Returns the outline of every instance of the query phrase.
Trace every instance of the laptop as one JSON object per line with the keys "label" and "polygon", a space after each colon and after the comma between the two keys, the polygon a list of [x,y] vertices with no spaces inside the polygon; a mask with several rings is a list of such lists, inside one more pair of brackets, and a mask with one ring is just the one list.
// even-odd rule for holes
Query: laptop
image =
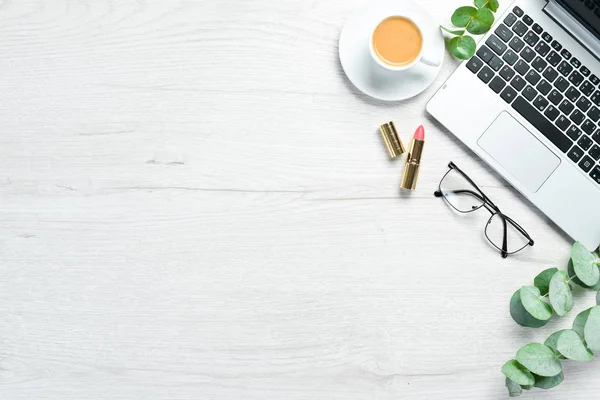
{"label": "laptop", "polygon": [[[570,236],[592,250],[600,245],[600,0],[517,0],[511,4],[503,15],[497,15],[495,24],[480,42],[475,56],[461,64],[427,104],[427,111],[502,176]],[[465,107],[474,118],[466,118],[458,111]]]}

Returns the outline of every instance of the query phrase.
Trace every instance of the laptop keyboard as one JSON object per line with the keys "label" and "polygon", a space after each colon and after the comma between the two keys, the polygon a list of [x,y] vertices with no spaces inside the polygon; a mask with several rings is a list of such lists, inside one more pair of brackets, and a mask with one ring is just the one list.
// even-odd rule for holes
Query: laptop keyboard
{"label": "laptop keyboard", "polygon": [[472,58],[467,62],[466,67],[524,118],[534,126],[550,141],[574,163],[600,186],[600,79],[548,33],[519,7],[514,7]]}

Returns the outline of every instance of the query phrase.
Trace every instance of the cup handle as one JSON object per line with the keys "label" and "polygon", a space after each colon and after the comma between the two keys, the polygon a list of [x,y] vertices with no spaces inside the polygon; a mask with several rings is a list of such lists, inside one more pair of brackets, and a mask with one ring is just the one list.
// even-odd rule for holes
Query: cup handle
{"label": "cup handle", "polygon": [[420,61],[424,64],[431,67],[436,67],[440,66],[441,62],[433,62],[432,60],[428,59],[424,56],[423,56]]}

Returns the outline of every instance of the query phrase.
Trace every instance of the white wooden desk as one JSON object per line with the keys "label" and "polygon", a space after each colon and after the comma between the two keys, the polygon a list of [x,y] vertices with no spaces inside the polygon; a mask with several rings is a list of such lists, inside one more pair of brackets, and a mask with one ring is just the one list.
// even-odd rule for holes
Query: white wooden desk
{"label": "white wooden desk", "polygon": [[[19,0],[0,3],[0,399],[23,399],[503,399],[506,394],[500,368],[525,342],[541,341],[594,302],[592,293],[577,291],[575,311],[539,330],[528,330],[513,323],[507,310],[511,294],[546,267],[565,265],[571,241],[423,111],[426,102],[458,64],[447,56],[442,73],[430,89],[411,101],[391,104],[371,100],[351,87],[338,62],[337,42],[341,26],[358,1],[238,0]],[[531,233],[537,244],[530,250],[504,261],[482,237],[487,213],[459,217],[432,194],[451,159],[472,176],[498,205]],[[389,162],[376,127],[393,118],[406,141],[419,123],[426,124],[427,140],[418,191],[406,196],[398,191],[403,161]],[[551,399],[591,399],[599,395],[598,361],[587,364],[566,363],[564,385],[549,392],[535,391],[522,398]],[[441,23],[464,1],[422,0]]]}

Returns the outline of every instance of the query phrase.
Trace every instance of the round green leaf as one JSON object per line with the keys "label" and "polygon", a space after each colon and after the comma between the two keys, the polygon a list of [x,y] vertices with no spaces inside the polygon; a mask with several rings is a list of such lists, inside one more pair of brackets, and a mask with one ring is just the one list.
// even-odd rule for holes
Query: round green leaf
{"label": "round green leaf", "polygon": [[560,384],[564,379],[564,375],[561,370],[561,373],[555,376],[551,377],[545,377],[534,374],[535,382],[534,386],[538,388],[545,389],[550,389]]}
{"label": "round green leaf", "polygon": [[489,31],[494,22],[494,15],[489,9],[485,8],[479,8],[477,12],[473,18],[470,23],[467,24],[466,29],[469,33],[477,35],[483,34]]}
{"label": "round green leaf", "polygon": [[565,359],[565,357],[561,355],[557,347],[557,343],[559,338],[562,333],[566,331],[567,330],[562,330],[555,332],[548,337],[544,343],[545,346],[547,346],[553,350],[556,355],[560,358]]}
{"label": "round green leaf", "polygon": [[466,27],[469,22],[474,18],[478,11],[475,7],[467,6],[456,9],[451,18],[452,24],[458,27]]}
{"label": "round green leaf", "polygon": [[520,289],[520,293],[521,301],[526,311],[530,314],[536,319],[545,321],[551,318],[552,314],[552,309],[550,305],[541,299],[540,293],[539,289],[533,286],[525,286]]}
{"label": "round green leaf", "polygon": [[566,329],[562,333],[557,342],[558,351],[567,358],[576,361],[591,361],[594,357],[593,353],[586,347],[580,335],[573,330]]}
{"label": "round green leaf", "polygon": [[466,60],[471,58],[475,53],[476,48],[476,44],[473,38],[469,36],[457,36],[450,40],[449,45],[449,49],[452,55],[460,59]]}
{"label": "round green leaf", "polygon": [[572,293],[568,281],[568,275],[563,271],[557,271],[553,276],[550,283],[549,295],[549,299],[553,309],[559,316],[563,316],[573,308],[574,302]]}
{"label": "round green leaf", "polygon": [[556,268],[550,268],[543,271],[535,277],[534,282],[534,286],[537,287],[542,295],[546,295],[549,291],[550,282],[553,275],[559,270]]}
{"label": "round green leaf", "polygon": [[535,381],[533,375],[522,365],[518,361],[513,359],[506,362],[502,367],[501,372],[508,378],[516,383],[520,385],[533,385]]}
{"label": "round green leaf", "polygon": [[585,284],[577,277],[575,273],[572,259],[570,259],[568,263],[568,273],[571,278],[571,281],[576,284],[584,288],[596,290],[600,290],[600,280],[596,285],[592,286],[589,286]]}
{"label": "round green leaf", "polygon": [[574,320],[573,324],[572,329],[576,332],[582,337],[585,338],[584,333],[585,326],[591,310],[591,308],[586,310],[585,310],[578,314]]}
{"label": "round green leaf", "polygon": [[549,321],[549,319],[544,321],[536,319],[525,309],[521,301],[520,294],[520,289],[515,292],[511,298],[510,303],[510,312],[511,316],[515,322],[522,326],[534,328],[538,328],[546,325]]}
{"label": "round green leaf", "polygon": [[573,262],[574,271],[577,276],[585,285],[592,286],[596,285],[600,279],[600,271],[596,263],[597,259],[595,255],[587,250],[580,242],[576,242],[571,249],[571,258]]}
{"label": "round green leaf", "polygon": [[583,336],[586,342],[588,348],[593,351],[597,351],[600,350],[600,306],[595,306],[590,309],[589,315],[585,324]]}
{"label": "round green leaf", "polygon": [[538,375],[550,377],[557,375],[562,371],[562,366],[560,362],[556,357],[552,349],[540,343],[531,343],[522,347],[518,350],[516,358],[518,362],[530,371]]}
{"label": "round green leaf", "polygon": [[443,30],[454,35],[459,36],[463,35],[465,32],[465,30],[463,29],[456,30],[445,28],[444,26],[440,26]]}
{"label": "round green leaf", "polygon": [[498,0],[475,0],[475,5],[479,8],[487,8],[494,12],[498,11],[499,5],[499,4]]}
{"label": "round green leaf", "polygon": [[509,396],[510,397],[519,397],[522,393],[522,391],[521,386],[516,383],[507,377],[506,379],[505,377],[505,384],[508,390]]}

